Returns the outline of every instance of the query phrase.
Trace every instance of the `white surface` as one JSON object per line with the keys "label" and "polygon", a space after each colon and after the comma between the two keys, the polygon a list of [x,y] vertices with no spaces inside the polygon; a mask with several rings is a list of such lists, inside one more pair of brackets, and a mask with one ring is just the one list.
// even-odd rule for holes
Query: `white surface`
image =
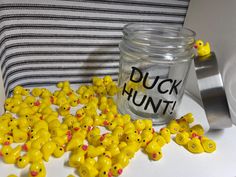
{"label": "white surface", "polygon": [[[183,147],[179,146],[172,141],[163,148],[163,158],[159,161],[149,161],[146,155],[141,152],[138,152],[124,171],[121,177],[140,177],[144,176],[149,177],[154,177],[158,176],[165,177],[230,177],[236,177],[236,155],[235,151],[236,147],[236,142],[235,138],[236,132],[236,127],[232,127],[224,131],[212,132],[208,132],[207,136],[208,136],[217,142],[217,151],[211,154],[204,153],[202,154],[192,154],[185,150]],[[75,169],[65,166],[68,159],[68,152],[63,157],[59,159],[51,158],[49,163],[45,163],[47,170],[47,177],[67,177],[68,174],[76,174]],[[194,101],[189,97],[185,95],[182,103],[180,111],[180,115],[190,112],[194,114],[196,119],[196,123],[201,123],[207,129],[208,127],[203,109]],[[28,167],[23,170],[17,168],[12,165],[6,165],[1,160],[0,165],[0,176],[5,177],[10,174],[14,173],[22,177],[27,177]],[[160,127],[155,128],[159,129]]]}
{"label": "white surface", "polygon": [[[220,0],[191,0],[189,6],[188,12],[186,17],[184,26],[193,29],[197,34],[197,39],[202,39],[210,42],[212,50],[216,53],[221,74],[222,74],[224,84],[231,110],[231,114],[233,118],[233,121],[236,125],[236,94],[235,90],[236,86],[236,69],[235,71],[236,63],[236,13],[235,9],[236,5],[236,0],[226,0],[228,1]],[[192,68],[190,72],[190,76],[187,83],[187,89],[198,97],[196,81],[194,74],[194,69]]]}

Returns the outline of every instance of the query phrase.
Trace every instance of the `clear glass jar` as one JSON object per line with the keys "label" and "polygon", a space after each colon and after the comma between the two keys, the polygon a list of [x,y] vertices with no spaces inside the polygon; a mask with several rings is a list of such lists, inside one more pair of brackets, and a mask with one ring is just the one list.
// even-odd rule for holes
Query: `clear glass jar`
{"label": "clear glass jar", "polygon": [[152,24],[133,23],[125,26],[123,32],[123,39],[120,44],[120,62],[119,79],[118,83],[120,90],[118,94],[118,107],[120,112],[124,114],[127,113],[131,115],[133,119],[140,118],[151,118],[154,124],[162,124],[166,123],[171,119],[175,118],[176,111],[181,101],[184,91],[185,84],[192,60],[194,56],[193,46],[195,38],[195,32],[185,28],[159,26]]}

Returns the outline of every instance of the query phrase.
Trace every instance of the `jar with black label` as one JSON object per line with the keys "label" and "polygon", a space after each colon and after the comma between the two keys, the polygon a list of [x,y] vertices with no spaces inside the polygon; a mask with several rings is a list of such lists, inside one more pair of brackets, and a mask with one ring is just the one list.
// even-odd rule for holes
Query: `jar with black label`
{"label": "jar with black label", "polygon": [[195,38],[195,32],[185,28],[160,26],[155,24],[133,23],[125,26],[123,32],[123,39],[120,44],[120,62],[119,79],[118,83],[120,90],[118,94],[118,107],[121,113],[125,114],[127,113],[131,115],[133,119],[140,118],[151,118],[154,124],[162,124],[166,123],[171,119],[175,118],[176,112],[183,96],[185,84],[194,55],[193,47]]}

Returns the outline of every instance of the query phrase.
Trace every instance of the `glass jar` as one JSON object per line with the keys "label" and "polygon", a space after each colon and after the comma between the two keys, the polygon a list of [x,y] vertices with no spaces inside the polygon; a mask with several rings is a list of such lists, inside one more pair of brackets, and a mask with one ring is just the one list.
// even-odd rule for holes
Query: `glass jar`
{"label": "glass jar", "polygon": [[194,56],[193,46],[195,38],[195,32],[185,28],[158,26],[155,24],[133,23],[125,26],[123,30],[123,39],[120,44],[120,62],[119,79],[118,83],[120,90],[118,94],[118,107],[120,112],[124,114],[129,113],[133,119],[142,118],[151,118],[154,124],[162,124],[166,123],[171,119],[175,118],[176,112],[183,96],[185,84],[192,60]]}

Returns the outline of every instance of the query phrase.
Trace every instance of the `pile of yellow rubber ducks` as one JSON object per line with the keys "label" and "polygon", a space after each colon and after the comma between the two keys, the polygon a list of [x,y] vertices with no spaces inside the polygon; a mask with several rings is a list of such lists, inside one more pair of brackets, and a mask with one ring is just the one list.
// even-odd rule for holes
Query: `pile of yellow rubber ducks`
{"label": "pile of yellow rubber ducks", "polygon": [[[48,162],[51,156],[58,158],[62,157],[64,153],[70,151],[70,156],[68,162],[69,166],[76,168],[81,177],[107,177],[118,176],[122,174],[124,168],[128,165],[131,158],[133,158],[136,152],[141,149],[146,153],[151,160],[158,160],[162,158],[162,147],[171,141],[171,133],[176,135],[174,139],[176,143],[183,146],[192,153],[213,152],[216,148],[216,144],[211,140],[205,137],[203,128],[200,125],[190,126],[194,119],[192,114],[190,113],[177,120],[173,120],[165,127],[158,132],[154,130],[151,119],[141,119],[132,121],[130,115],[127,114],[123,115],[119,114],[116,103],[112,97],[120,90],[110,76],[106,76],[103,78],[94,77],[91,85],[82,85],[75,92],[71,87],[68,81],[57,83],[58,90],[51,92],[45,88],[35,88],[31,90],[18,86],[14,88],[12,97],[6,99],[5,104],[6,111],[0,118],[0,142],[1,146],[0,155],[4,162],[8,164],[14,164],[20,168],[24,168],[30,164],[28,177],[46,177],[46,171],[44,161]],[[71,106],[77,109],[75,114],[71,114]],[[101,127],[105,127],[107,133],[101,133]],[[12,147],[12,143],[20,143],[16,146]],[[8,175],[12,177],[16,175]]]}

